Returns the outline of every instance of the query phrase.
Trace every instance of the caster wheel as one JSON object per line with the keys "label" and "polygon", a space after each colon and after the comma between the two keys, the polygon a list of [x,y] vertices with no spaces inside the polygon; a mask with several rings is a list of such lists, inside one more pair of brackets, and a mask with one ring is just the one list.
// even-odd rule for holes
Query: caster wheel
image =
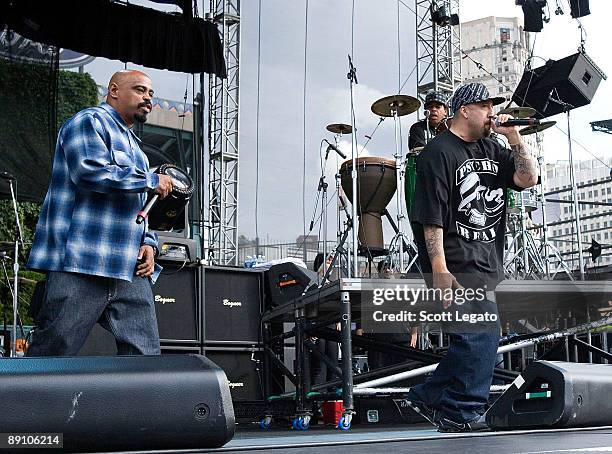
{"label": "caster wheel", "polygon": [[265,430],[270,429],[271,425],[271,417],[265,416],[267,417],[262,418],[262,419],[260,422],[260,428]]}
{"label": "caster wheel", "polygon": [[351,420],[350,415],[343,415],[340,419],[338,423],[337,428],[344,431],[349,430],[351,427]]}

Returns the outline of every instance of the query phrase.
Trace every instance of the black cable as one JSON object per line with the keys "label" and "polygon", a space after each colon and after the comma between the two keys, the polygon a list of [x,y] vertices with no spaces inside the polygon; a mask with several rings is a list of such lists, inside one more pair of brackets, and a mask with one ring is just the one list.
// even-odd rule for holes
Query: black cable
{"label": "black cable", "polygon": [[258,218],[259,181],[259,130],[260,108],[260,79],[261,57],[261,0],[258,1],[258,32],[257,55],[257,85],[256,108],[256,164],[255,187],[255,227],[256,249],[256,256],[259,251]]}

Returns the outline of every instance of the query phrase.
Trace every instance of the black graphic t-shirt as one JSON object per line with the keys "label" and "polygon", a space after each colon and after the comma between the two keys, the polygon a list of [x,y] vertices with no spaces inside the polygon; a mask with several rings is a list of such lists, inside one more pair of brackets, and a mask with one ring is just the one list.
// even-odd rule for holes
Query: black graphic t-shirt
{"label": "black graphic t-shirt", "polygon": [[411,218],[420,260],[424,272],[431,273],[431,266],[424,242],[423,225],[437,225],[444,229],[444,249],[447,267],[451,273],[479,276],[484,279],[499,281],[503,277],[502,260],[504,243],[506,200],[507,188],[522,190],[513,183],[514,166],[513,153],[492,139],[488,138],[473,142],[466,142],[451,132],[445,131],[434,138],[417,158],[417,177],[414,202],[411,214]]}

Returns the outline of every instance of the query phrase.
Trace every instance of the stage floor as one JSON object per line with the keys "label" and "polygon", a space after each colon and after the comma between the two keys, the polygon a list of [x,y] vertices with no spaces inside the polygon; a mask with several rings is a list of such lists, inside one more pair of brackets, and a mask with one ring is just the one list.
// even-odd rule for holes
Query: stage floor
{"label": "stage floor", "polygon": [[306,432],[280,428],[265,431],[253,428],[239,427],[233,440],[221,449],[158,451],[163,453],[212,452],[250,453],[257,452],[288,453],[293,454],[337,453],[341,450],[350,454],[399,453],[420,453],[519,454],[578,453],[590,452],[601,453],[612,453],[612,426],[596,428],[491,432],[483,432],[471,434],[440,434],[433,427],[426,425],[386,426],[374,427],[354,426],[350,431],[342,432],[329,427],[317,426]]}

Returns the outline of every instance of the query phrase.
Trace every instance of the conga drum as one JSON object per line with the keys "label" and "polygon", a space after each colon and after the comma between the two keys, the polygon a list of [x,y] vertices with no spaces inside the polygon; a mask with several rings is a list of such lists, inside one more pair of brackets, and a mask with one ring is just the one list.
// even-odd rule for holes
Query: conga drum
{"label": "conga drum", "polygon": [[[372,257],[385,254],[382,224],[382,214],[396,191],[396,172],[394,160],[381,157],[359,157],[357,161],[357,209],[359,220],[358,236],[361,247],[367,250]],[[352,160],[347,160],[340,166],[341,184],[343,189],[350,201],[352,201]]]}
{"label": "conga drum", "polygon": [[416,161],[417,157],[423,149],[425,147],[416,147],[409,151],[406,157],[405,178],[405,197],[407,212],[408,216],[410,216],[411,208],[413,203],[415,191],[416,181]]}

